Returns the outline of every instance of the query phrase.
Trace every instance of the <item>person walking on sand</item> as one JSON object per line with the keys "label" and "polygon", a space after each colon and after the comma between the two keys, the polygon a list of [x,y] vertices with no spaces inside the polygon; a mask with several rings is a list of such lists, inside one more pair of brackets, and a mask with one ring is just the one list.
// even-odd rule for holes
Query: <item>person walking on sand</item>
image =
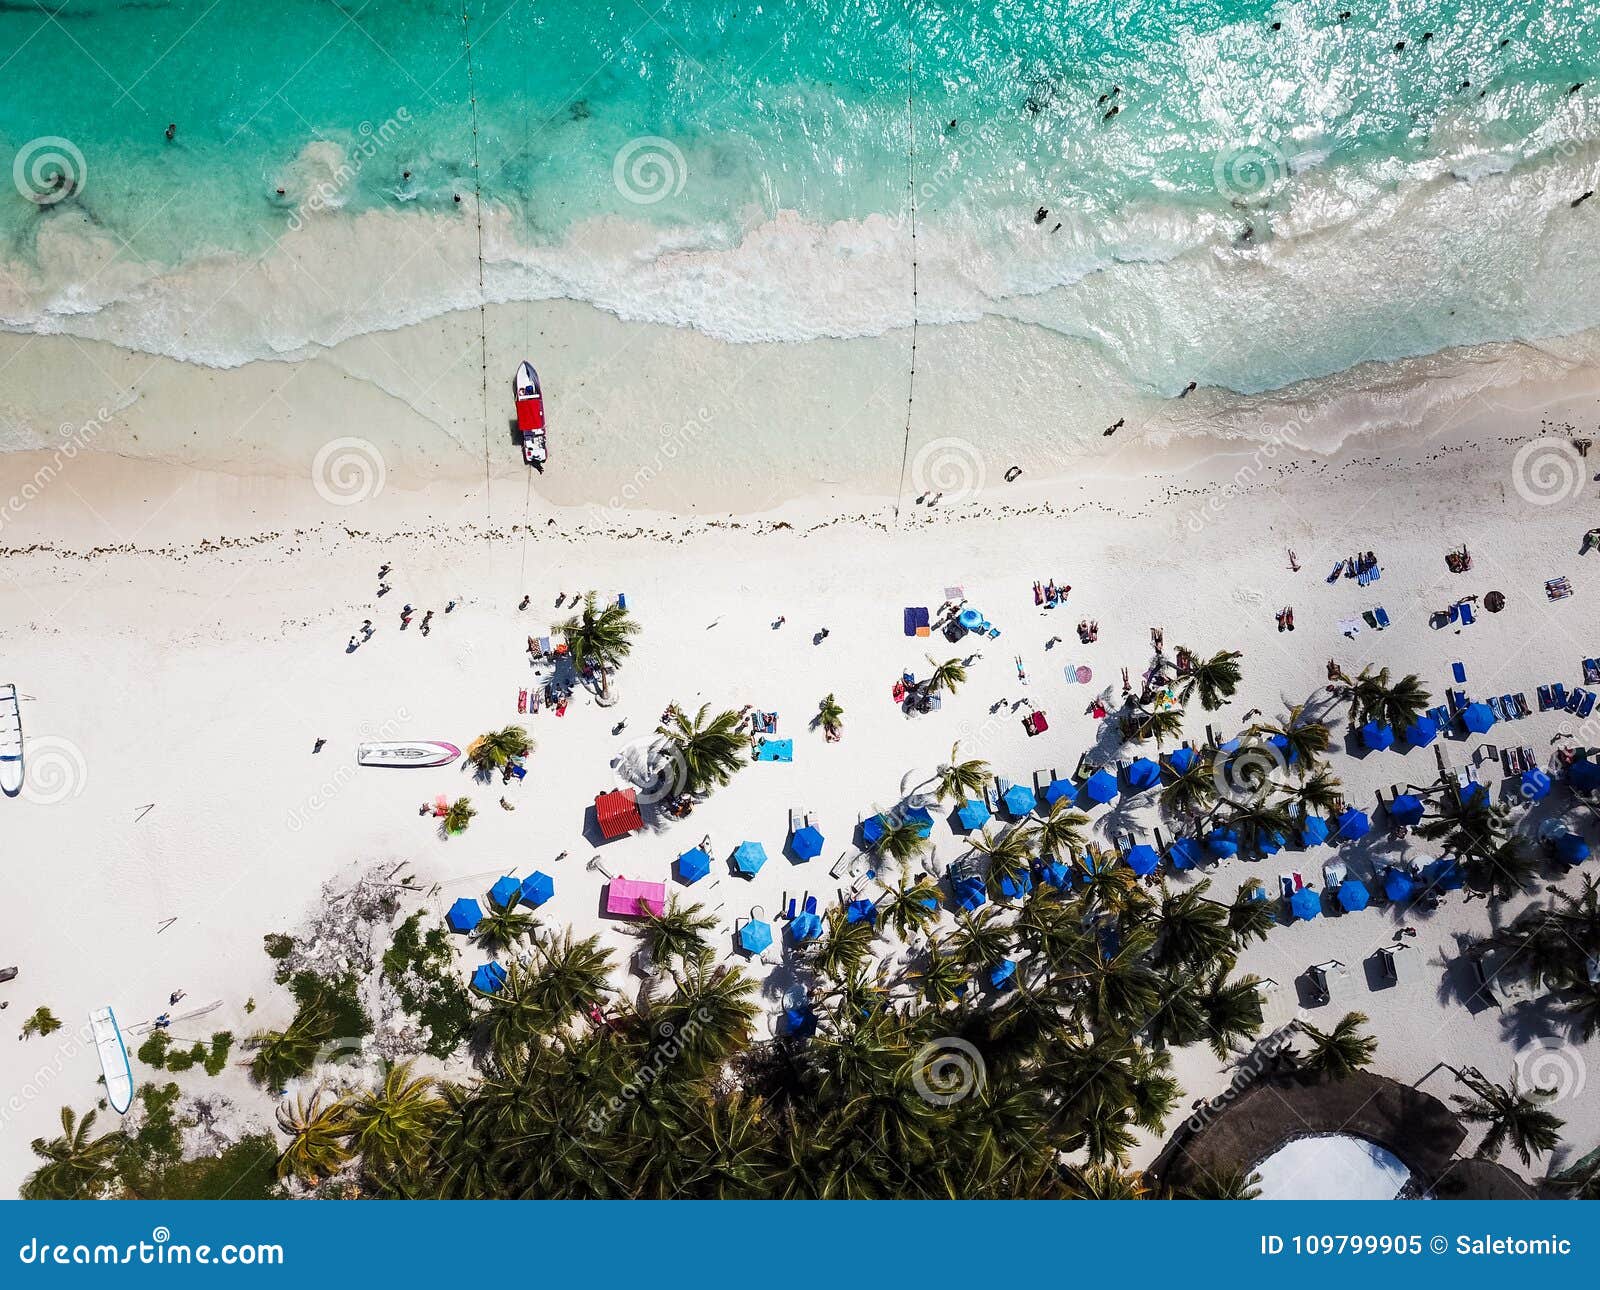
{"label": "person walking on sand", "polygon": [[176,1006],[186,995],[186,991],[180,989],[172,992],[169,997],[169,1006]]}
{"label": "person walking on sand", "polygon": [[420,627],[421,633],[425,636],[429,634],[431,626],[431,621],[434,611],[431,609],[424,614]]}
{"label": "person walking on sand", "polygon": [[519,611],[525,611],[528,607],[531,597],[527,594],[525,594],[518,606]]}
{"label": "person walking on sand", "polygon": [[445,611],[447,614],[452,612],[459,602],[459,598],[453,598],[446,604]]}
{"label": "person walking on sand", "polygon": [[319,753],[325,745],[327,741],[322,737],[318,737],[314,743],[313,752],[315,754]]}

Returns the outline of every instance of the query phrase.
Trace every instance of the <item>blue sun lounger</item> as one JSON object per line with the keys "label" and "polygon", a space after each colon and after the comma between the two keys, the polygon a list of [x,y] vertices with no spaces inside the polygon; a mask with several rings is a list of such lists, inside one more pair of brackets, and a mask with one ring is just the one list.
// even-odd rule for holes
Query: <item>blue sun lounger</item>
{"label": "blue sun lounger", "polygon": [[1556,682],[1549,688],[1554,704],[1558,708],[1567,708],[1568,696],[1562,683]]}
{"label": "blue sun lounger", "polygon": [[1463,625],[1472,625],[1475,621],[1474,612],[1471,603],[1466,601],[1461,601],[1459,606],[1460,610],[1460,620]]}
{"label": "blue sun lounger", "polygon": [[1594,707],[1596,702],[1596,693],[1585,689],[1582,693],[1583,697],[1576,714],[1581,718],[1587,718]]}
{"label": "blue sun lounger", "polygon": [[1466,684],[1466,674],[1464,666],[1459,660],[1451,664],[1453,680],[1457,685]]}
{"label": "blue sun lounger", "polygon": [[1373,611],[1379,629],[1387,629],[1391,624],[1390,620],[1385,610],[1382,606],[1376,606]]}

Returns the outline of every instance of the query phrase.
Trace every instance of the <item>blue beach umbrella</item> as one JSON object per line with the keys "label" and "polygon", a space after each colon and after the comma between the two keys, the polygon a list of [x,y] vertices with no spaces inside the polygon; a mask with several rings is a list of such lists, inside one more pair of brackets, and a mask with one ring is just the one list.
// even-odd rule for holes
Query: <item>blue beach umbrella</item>
{"label": "blue beach umbrella", "polygon": [[1062,779],[1052,779],[1043,790],[1042,796],[1046,806],[1052,806],[1058,801],[1064,798],[1071,798],[1076,792],[1075,786],[1070,780]]}
{"label": "blue beach umbrella", "polygon": [[992,817],[992,813],[983,801],[975,799],[967,799],[957,811],[957,818],[962,828],[969,831],[981,829]]}
{"label": "blue beach umbrella", "polygon": [[1130,764],[1127,773],[1127,779],[1131,788],[1136,791],[1143,791],[1156,785],[1160,779],[1160,768],[1158,763],[1146,757],[1139,757]]}
{"label": "blue beach umbrella", "polygon": [[1007,812],[1014,818],[1019,818],[1033,811],[1038,801],[1032,789],[1022,784],[1012,784],[1002,795],[1002,801]]}
{"label": "blue beach umbrella", "polygon": [[1431,862],[1422,868],[1422,878],[1425,886],[1447,891],[1462,888],[1465,880],[1455,859],[1444,857]]}
{"label": "blue beach umbrella", "polygon": [[460,898],[453,903],[447,914],[447,923],[454,932],[465,933],[472,931],[483,919],[483,912],[477,900],[469,898]]}
{"label": "blue beach umbrella", "polygon": [[1258,833],[1256,838],[1257,846],[1264,855],[1275,855],[1286,846],[1286,840],[1282,834],[1274,830],[1266,830]]}
{"label": "blue beach umbrella", "polygon": [[918,806],[910,809],[905,812],[903,817],[905,821],[914,825],[919,837],[928,838],[931,834],[933,823],[932,815],[927,808]]}
{"label": "blue beach umbrella", "polygon": [[1581,758],[1573,761],[1568,767],[1566,774],[1567,783],[1574,791],[1587,792],[1600,788],[1600,762],[1591,761],[1587,758]]}
{"label": "blue beach umbrella", "polygon": [[506,909],[517,901],[520,891],[520,881],[513,876],[503,876],[494,883],[488,892],[490,901],[499,908]]}
{"label": "blue beach umbrella", "polygon": [[1058,889],[1065,889],[1071,885],[1071,870],[1067,864],[1059,860],[1053,860],[1044,865],[1042,875],[1042,881]]}
{"label": "blue beach umbrella", "polygon": [[1461,713],[1463,724],[1468,731],[1479,734],[1486,733],[1496,722],[1495,715],[1487,703],[1477,702],[1467,706]]}
{"label": "blue beach umbrella", "polygon": [[793,833],[792,848],[795,855],[802,860],[810,860],[821,854],[824,843],[824,837],[815,827],[808,825]]}
{"label": "blue beach umbrella", "polygon": [[1386,750],[1392,747],[1396,741],[1392,726],[1375,721],[1369,721],[1360,728],[1360,736],[1365,747],[1374,751]]}
{"label": "blue beach umbrella", "polygon": [[1489,791],[1486,785],[1473,780],[1460,790],[1460,796],[1463,807],[1486,806],[1489,801]]}
{"label": "blue beach umbrella", "polygon": [[1194,750],[1186,746],[1181,746],[1172,752],[1168,758],[1169,764],[1175,773],[1181,775],[1187,773],[1198,760],[1198,756]]}
{"label": "blue beach umbrella", "polygon": [[497,993],[503,986],[507,979],[506,969],[497,962],[490,962],[477,967],[471,978],[471,984],[474,989],[487,994]]}
{"label": "blue beach umbrella", "polygon": [[1424,813],[1424,804],[1418,796],[1411,794],[1400,794],[1390,803],[1387,809],[1388,816],[1393,823],[1403,826],[1414,826],[1420,822]]}
{"label": "blue beach umbrella", "polygon": [[1310,888],[1301,888],[1292,895],[1290,902],[1291,910],[1295,917],[1304,920],[1313,919],[1321,913],[1321,898],[1318,892]]}
{"label": "blue beach umbrella", "polygon": [[769,923],[758,920],[750,920],[741,927],[738,934],[738,939],[741,949],[750,954],[759,954],[772,945],[772,931]]}
{"label": "blue beach umbrella", "polygon": [[1337,816],[1335,833],[1338,841],[1345,842],[1356,840],[1367,835],[1371,828],[1370,820],[1366,813],[1354,808],[1347,808]]}
{"label": "blue beach umbrella", "polygon": [[705,877],[710,873],[712,862],[710,855],[703,848],[695,848],[681,854],[677,860],[677,869],[680,880],[687,884],[691,884]]}
{"label": "blue beach umbrella", "polygon": [[864,843],[870,847],[875,846],[882,838],[886,829],[885,817],[881,814],[875,814],[862,823],[862,834]]}
{"label": "blue beach umbrella", "polygon": [[1232,857],[1238,853],[1238,836],[1236,831],[1230,828],[1218,827],[1207,833],[1204,840],[1205,849],[1211,857],[1219,859]]}
{"label": "blue beach umbrella", "polygon": [[1519,791],[1524,799],[1530,801],[1542,800],[1551,790],[1552,782],[1547,774],[1539,768],[1533,768],[1524,772],[1520,778]]}
{"label": "blue beach umbrella", "polygon": [[1403,870],[1391,867],[1385,875],[1384,886],[1386,897],[1393,902],[1401,902],[1409,899],[1414,890],[1414,882]]}
{"label": "blue beach umbrella", "polygon": [[1147,844],[1137,844],[1130,849],[1126,858],[1129,868],[1138,876],[1147,876],[1155,872],[1159,862],[1159,856],[1155,849]]}
{"label": "blue beach umbrella", "polygon": [[789,933],[795,941],[802,942],[818,938],[821,934],[822,926],[820,917],[815,913],[801,912],[789,923]]}
{"label": "blue beach umbrella", "polygon": [[845,908],[845,916],[847,923],[855,923],[864,922],[875,925],[876,907],[872,900],[863,898],[849,902]]}
{"label": "blue beach umbrella", "polygon": [[969,912],[987,903],[987,894],[982,880],[975,876],[969,876],[957,880],[954,884],[953,889],[955,900],[958,907]]}
{"label": "blue beach umbrella", "polygon": [[1001,894],[1008,899],[1019,899],[1027,894],[1032,890],[1033,882],[1031,872],[1024,870],[1020,876],[1016,877],[1007,876],[1001,879],[1000,884]]}
{"label": "blue beach umbrella", "polygon": [[1168,855],[1173,868],[1179,870],[1187,870],[1193,868],[1205,858],[1201,844],[1194,838],[1185,837],[1176,839],[1169,849]]}
{"label": "blue beach umbrella", "polygon": [[1425,747],[1432,743],[1438,734],[1438,723],[1430,717],[1422,716],[1406,727],[1402,733],[1407,743],[1413,747]]}
{"label": "blue beach umbrella", "polygon": [[988,971],[988,980],[991,987],[998,990],[1003,988],[1014,979],[1017,968],[1015,961],[1008,959],[1003,959]]}
{"label": "blue beach umbrella", "polygon": [[747,840],[740,843],[733,853],[733,863],[736,870],[742,874],[753,875],[759,872],[766,862],[767,858],[764,847],[761,843]]}
{"label": "blue beach umbrella", "polygon": [[1324,843],[1328,838],[1328,825],[1326,820],[1319,816],[1309,815],[1303,821],[1299,831],[1301,847],[1307,848]]}
{"label": "blue beach umbrella", "polygon": [[1340,885],[1337,892],[1338,903],[1348,912],[1357,912],[1366,908],[1370,900],[1370,892],[1364,883],[1352,878],[1347,878]]}
{"label": "blue beach umbrella", "polygon": [[1095,803],[1104,804],[1112,800],[1118,794],[1118,785],[1116,777],[1102,767],[1091,775],[1085,785],[1085,794]]}
{"label": "blue beach umbrella", "polygon": [[1590,853],[1589,845],[1579,835],[1569,832],[1564,832],[1555,839],[1555,853],[1558,860],[1566,865],[1575,865],[1587,859]]}
{"label": "blue beach umbrella", "polygon": [[786,1008],[784,1014],[784,1027],[786,1035],[793,1038],[802,1039],[810,1037],[815,1031],[817,1022],[815,1014],[808,1006],[800,1008]]}
{"label": "blue beach umbrella", "polygon": [[554,896],[554,879],[541,871],[536,870],[525,878],[521,884],[520,893],[522,901],[532,907],[537,908]]}

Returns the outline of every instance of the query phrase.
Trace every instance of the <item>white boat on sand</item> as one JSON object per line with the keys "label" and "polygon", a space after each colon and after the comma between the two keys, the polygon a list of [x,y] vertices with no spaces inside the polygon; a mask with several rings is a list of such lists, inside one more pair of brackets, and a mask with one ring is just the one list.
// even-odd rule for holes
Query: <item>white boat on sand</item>
{"label": "white boat on sand", "polygon": [[460,756],[461,750],[454,745],[441,741],[395,741],[364,743],[357,746],[357,763],[363,766],[412,768],[435,767],[447,765]]}
{"label": "white boat on sand", "polygon": [[20,793],[24,780],[23,738],[20,717],[20,708],[15,684],[0,685],[0,790],[12,798]]}
{"label": "white boat on sand", "polygon": [[109,1106],[120,1114],[124,1114],[130,1109],[134,1092],[134,1085],[127,1051],[112,1009],[108,1006],[89,1013],[93,1041],[96,1046],[104,1078]]}

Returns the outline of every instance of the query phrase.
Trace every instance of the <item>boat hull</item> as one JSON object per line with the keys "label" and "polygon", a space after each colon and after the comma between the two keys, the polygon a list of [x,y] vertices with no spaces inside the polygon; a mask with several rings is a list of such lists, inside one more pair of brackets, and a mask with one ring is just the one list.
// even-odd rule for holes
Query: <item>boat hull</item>
{"label": "boat hull", "polygon": [[108,1006],[89,1013],[92,1037],[95,1043],[105,1083],[107,1102],[118,1114],[126,1114],[132,1105],[134,1086],[128,1054],[112,1009]]}
{"label": "boat hull", "polygon": [[545,422],[542,394],[537,373],[530,363],[525,360],[518,366],[513,382],[518,428],[521,435],[525,464],[532,466],[542,466],[547,457]]}
{"label": "boat hull", "polygon": [[0,791],[11,798],[17,796],[23,787],[25,772],[23,738],[20,717],[20,708],[15,684],[0,685]]}
{"label": "boat hull", "polygon": [[357,765],[391,768],[422,768],[446,766],[460,756],[460,748],[442,741],[398,741],[360,744],[357,748]]}

